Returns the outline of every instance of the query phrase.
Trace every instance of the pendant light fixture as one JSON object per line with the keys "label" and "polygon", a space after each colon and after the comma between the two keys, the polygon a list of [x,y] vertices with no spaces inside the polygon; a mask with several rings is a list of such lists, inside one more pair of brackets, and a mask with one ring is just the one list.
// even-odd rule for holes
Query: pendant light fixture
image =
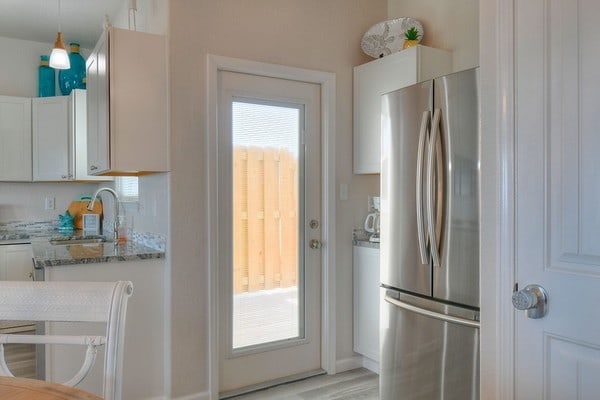
{"label": "pendant light fixture", "polygon": [[61,13],[60,0],[58,0],[58,31],[56,40],[52,49],[50,57],[49,66],[56,69],[70,69],[70,61],[62,38],[61,25]]}

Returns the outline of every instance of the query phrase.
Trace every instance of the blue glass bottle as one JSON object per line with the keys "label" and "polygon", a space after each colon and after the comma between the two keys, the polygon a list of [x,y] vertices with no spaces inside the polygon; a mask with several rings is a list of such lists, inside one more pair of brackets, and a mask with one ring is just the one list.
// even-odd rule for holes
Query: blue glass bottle
{"label": "blue glass bottle", "polygon": [[38,70],[38,97],[48,97],[55,96],[55,72],[53,68],[49,67],[49,55],[41,55],[41,58]]}
{"label": "blue glass bottle", "polygon": [[69,95],[72,90],[77,88],[80,89],[85,89],[86,87],[84,79],[86,72],[86,68],[85,61],[80,53],[80,45],[77,43],[70,43],[71,51],[69,55],[70,64],[70,68],[66,70],[60,70],[59,75],[59,85],[62,95]]}

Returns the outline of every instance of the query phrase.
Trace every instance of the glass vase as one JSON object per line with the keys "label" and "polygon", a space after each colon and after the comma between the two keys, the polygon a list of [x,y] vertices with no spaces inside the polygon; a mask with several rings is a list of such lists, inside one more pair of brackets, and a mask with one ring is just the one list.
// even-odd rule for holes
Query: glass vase
{"label": "glass vase", "polygon": [[48,97],[55,96],[55,73],[54,69],[49,66],[49,55],[41,55],[40,63],[38,69],[38,97]]}
{"label": "glass vase", "polygon": [[84,58],[80,55],[80,45],[77,43],[70,43],[71,51],[69,55],[70,64],[70,68],[66,70],[60,70],[59,75],[59,84],[60,90],[63,95],[69,95],[73,89],[86,89],[85,81],[86,67]]}

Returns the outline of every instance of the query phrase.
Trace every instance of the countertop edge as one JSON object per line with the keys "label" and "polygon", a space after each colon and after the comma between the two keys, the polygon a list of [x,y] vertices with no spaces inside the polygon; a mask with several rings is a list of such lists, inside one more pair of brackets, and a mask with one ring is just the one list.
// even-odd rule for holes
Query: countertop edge
{"label": "countertop edge", "polygon": [[141,253],[118,255],[104,256],[84,258],[66,258],[44,259],[33,257],[34,267],[36,269],[41,269],[49,267],[53,267],[69,265],[89,264],[106,263],[114,263],[132,261],[137,261],[155,259],[165,259],[165,252],[157,252],[155,253]]}

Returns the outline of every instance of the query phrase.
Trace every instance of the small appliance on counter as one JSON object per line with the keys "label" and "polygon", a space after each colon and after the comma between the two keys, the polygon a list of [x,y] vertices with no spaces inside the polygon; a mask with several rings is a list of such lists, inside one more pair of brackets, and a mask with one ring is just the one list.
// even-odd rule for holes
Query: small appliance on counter
{"label": "small appliance on counter", "polygon": [[374,242],[380,242],[380,197],[370,197],[370,203],[369,207],[370,211],[365,220],[364,227],[366,232],[370,233],[369,241]]}

